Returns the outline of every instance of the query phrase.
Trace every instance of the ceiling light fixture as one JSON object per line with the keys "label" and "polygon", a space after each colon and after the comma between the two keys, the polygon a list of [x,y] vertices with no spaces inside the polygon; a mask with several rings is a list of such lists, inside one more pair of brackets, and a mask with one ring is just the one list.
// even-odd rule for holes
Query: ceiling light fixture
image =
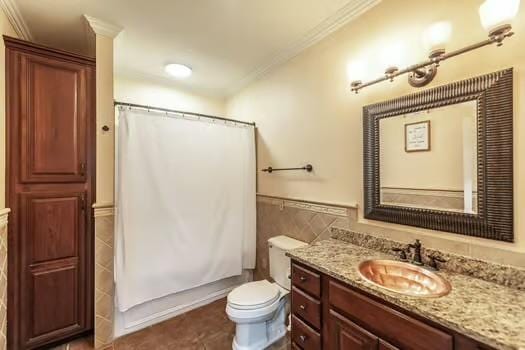
{"label": "ceiling light fixture", "polygon": [[520,0],[486,0],[479,8],[480,19],[482,25],[488,32],[488,39],[448,53],[445,50],[445,45],[449,40],[452,33],[452,25],[448,22],[438,22],[431,25],[423,34],[423,40],[429,51],[429,58],[425,61],[410,66],[400,70],[397,66],[391,65],[385,71],[383,76],[374,80],[363,83],[360,76],[356,76],[352,78],[351,91],[357,93],[363,88],[388,80],[393,81],[397,76],[408,74],[408,80],[410,85],[414,87],[421,87],[427,85],[434,79],[441,61],[490,45],[495,44],[500,47],[505,39],[513,35],[511,23],[512,19],[517,15],[520,4]]}
{"label": "ceiling light fixture", "polygon": [[174,64],[169,64],[165,66],[165,71],[170,75],[174,77],[179,79],[183,79],[187,78],[192,75],[192,69],[185,65],[172,63]]}

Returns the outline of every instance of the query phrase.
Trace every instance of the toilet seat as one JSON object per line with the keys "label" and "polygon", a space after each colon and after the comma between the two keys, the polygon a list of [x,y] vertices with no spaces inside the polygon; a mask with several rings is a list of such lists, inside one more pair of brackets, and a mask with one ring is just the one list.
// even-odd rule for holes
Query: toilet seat
{"label": "toilet seat", "polygon": [[236,288],[231,292],[229,294],[227,298],[228,306],[231,308],[239,310],[251,310],[264,308],[274,303],[281,295],[280,290],[278,286],[265,280],[260,281],[250,282]]}

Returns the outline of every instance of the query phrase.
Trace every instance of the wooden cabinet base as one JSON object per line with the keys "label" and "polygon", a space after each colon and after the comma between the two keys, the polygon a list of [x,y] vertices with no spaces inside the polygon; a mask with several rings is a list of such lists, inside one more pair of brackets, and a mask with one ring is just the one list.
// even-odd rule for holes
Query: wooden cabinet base
{"label": "wooden cabinet base", "polygon": [[[292,340],[296,349],[357,350],[494,350],[467,337],[398,307],[298,262],[292,261]],[[308,340],[309,344],[301,344]]]}

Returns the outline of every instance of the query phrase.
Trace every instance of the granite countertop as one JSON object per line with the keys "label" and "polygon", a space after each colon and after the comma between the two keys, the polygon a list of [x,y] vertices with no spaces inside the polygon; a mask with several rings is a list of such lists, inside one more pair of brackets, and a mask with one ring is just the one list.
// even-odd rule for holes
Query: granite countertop
{"label": "granite countertop", "polygon": [[376,296],[405,309],[472,338],[480,342],[498,349],[511,350],[525,350],[525,292],[465,275],[444,271],[437,272],[451,283],[452,289],[448,295],[438,298],[420,298],[407,296],[389,291],[376,286],[360,277],[357,268],[360,262],[371,259],[394,259],[393,256],[338,240],[334,238],[318,242],[306,247],[289,251],[288,255],[294,259],[348,284]]}

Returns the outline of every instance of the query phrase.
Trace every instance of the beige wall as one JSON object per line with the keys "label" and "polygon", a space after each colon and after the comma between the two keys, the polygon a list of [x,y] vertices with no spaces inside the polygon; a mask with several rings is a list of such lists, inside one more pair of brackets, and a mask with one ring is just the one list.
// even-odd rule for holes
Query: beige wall
{"label": "beige wall", "polygon": [[[381,75],[388,62],[390,55],[381,51],[391,42],[398,42],[406,46],[404,63],[413,63],[425,57],[426,51],[421,43],[421,32],[432,22],[443,19],[451,20],[455,28],[449,47],[453,49],[487,38],[481,26],[478,14],[479,0],[447,1],[432,2],[431,9],[417,0],[385,0],[381,4],[262,79],[231,98],[228,104],[228,116],[255,121],[258,127],[258,168],[266,166],[291,166],[311,162],[315,169],[315,173],[259,174],[259,192],[263,194],[292,197],[320,201],[363,205],[362,156],[362,106],[417,91],[408,85],[405,77],[365,89],[358,96],[350,92],[346,69],[348,62],[365,55],[371,71],[370,78]],[[525,49],[525,6],[522,5],[515,26],[517,34],[499,48],[491,46],[464,55],[443,63],[431,87],[513,66],[516,71],[515,94],[515,243],[504,243],[376,222],[370,224],[391,229],[400,229],[405,236],[424,238],[438,248],[442,246],[453,250],[456,245],[469,246],[468,252],[491,258],[490,247],[498,247],[505,251],[525,252],[525,216],[520,214],[525,208],[525,107],[522,103],[525,99]],[[360,221],[364,222],[360,208]]]}
{"label": "beige wall", "polygon": [[115,99],[119,101],[171,109],[221,116],[225,115],[226,109],[226,103],[224,99],[203,96],[185,92],[174,87],[152,82],[145,79],[122,77],[116,77],[115,84]]}
{"label": "beige wall", "polygon": [[[5,207],[5,145],[6,141],[5,122],[5,47],[3,42],[3,38],[0,38],[1,41],[0,46],[0,209]],[[6,35],[14,37],[17,37],[17,35],[2,9],[0,11],[0,35]]]}
{"label": "beige wall", "polygon": [[[475,101],[451,106],[434,109],[429,113],[425,112],[421,113],[382,119],[380,123],[380,182],[382,187],[452,190],[464,191],[463,131],[463,120],[467,118],[469,130],[474,132],[476,119],[476,108]],[[405,125],[423,121],[430,121],[430,150],[421,152],[405,152]],[[469,144],[470,150],[475,151],[475,141]],[[468,164],[475,164],[473,157]]]}
{"label": "beige wall", "polygon": [[[96,110],[96,128],[97,132],[96,143],[96,200],[97,206],[103,206],[113,203],[114,189],[114,117],[113,98],[114,94],[113,63],[113,38],[102,35],[96,35],[96,59],[97,63],[96,70]],[[107,133],[101,130],[103,125],[107,125],[111,128]]]}

